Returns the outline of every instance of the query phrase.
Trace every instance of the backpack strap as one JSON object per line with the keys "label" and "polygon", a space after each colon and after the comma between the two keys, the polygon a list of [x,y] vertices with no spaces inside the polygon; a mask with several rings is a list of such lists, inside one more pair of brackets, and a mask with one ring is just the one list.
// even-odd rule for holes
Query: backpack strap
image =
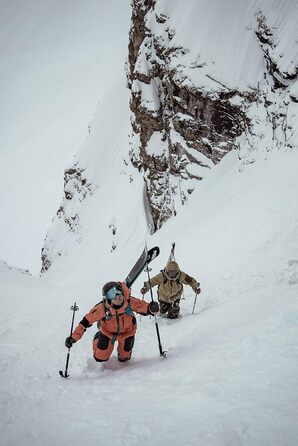
{"label": "backpack strap", "polygon": [[[127,300],[127,305],[123,313],[118,313],[117,316],[120,316],[126,314],[132,317],[133,315],[133,311],[131,305],[129,297]],[[110,320],[113,316],[116,317],[116,315],[113,315],[107,307],[104,300],[102,302],[105,313],[105,317],[102,318],[102,320]]]}
{"label": "backpack strap", "polygon": [[165,269],[160,270],[161,274],[162,272],[163,278],[163,283],[164,285],[167,281],[167,278],[165,273]]}
{"label": "backpack strap", "polygon": [[130,300],[128,297],[127,301],[127,305],[124,312],[122,313],[118,313],[116,310],[116,315],[115,315],[117,323],[117,334],[114,334],[112,338],[112,342],[114,345],[115,339],[116,341],[116,336],[120,334],[121,330],[120,326],[119,317],[125,314],[126,314],[132,317],[133,315],[133,313],[130,302]]}
{"label": "backpack strap", "polygon": [[132,317],[133,315],[133,311],[131,305],[129,297],[127,300],[127,305],[124,311],[125,312],[119,313],[118,312],[118,316],[120,316],[126,314]]}
{"label": "backpack strap", "polygon": [[180,270],[179,273],[177,280],[176,278],[176,280],[177,284],[181,284],[180,280],[181,272]]}
{"label": "backpack strap", "polygon": [[133,315],[133,311],[131,306],[130,299],[127,300],[128,304],[125,310],[125,313],[132,317]]}
{"label": "backpack strap", "polygon": [[110,311],[106,306],[105,300],[102,301],[102,302],[105,314],[105,316],[101,319],[102,321],[109,320],[112,318],[112,315]]}

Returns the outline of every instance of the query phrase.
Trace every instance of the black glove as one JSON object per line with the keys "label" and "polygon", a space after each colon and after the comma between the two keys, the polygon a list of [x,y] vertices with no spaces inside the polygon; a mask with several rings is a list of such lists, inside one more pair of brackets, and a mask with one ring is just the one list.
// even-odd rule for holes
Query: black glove
{"label": "black glove", "polygon": [[195,292],[196,294],[200,294],[201,292],[200,286],[199,284],[195,290]]}
{"label": "black glove", "polygon": [[145,287],[141,288],[140,292],[142,295],[146,294],[147,290],[148,289],[144,286]]}
{"label": "black glove", "polygon": [[66,348],[71,348],[72,346],[76,341],[75,339],[74,339],[70,336],[66,338],[65,343]]}
{"label": "black glove", "polygon": [[158,302],[154,301],[153,301],[149,303],[149,307],[148,308],[149,312],[151,315],[155,315],[155,314],[159,313],[159,306]]}

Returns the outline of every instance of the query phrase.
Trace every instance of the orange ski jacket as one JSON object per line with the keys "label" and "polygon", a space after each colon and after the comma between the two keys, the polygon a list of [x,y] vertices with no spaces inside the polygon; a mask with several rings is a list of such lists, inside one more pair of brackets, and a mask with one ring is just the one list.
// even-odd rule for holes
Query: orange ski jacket
{"label": "orange ski jacket", "polygon": [[134,311],[145,316],[151,314],[149,310],[149,305],[146,301],[130,296],[130,291],[124,282],[118,282],[121,286],[123,292],[124,300],[123,305],[118,309],[113,308],[107,299],[105,299],[94,306],[83,318],[72,333],[72,338],[76,341],[80,340],[87,328],[91,327],[96,322],[100,321],[100,329],[103,334],[110,338],[114,343],[116,339],[121,339],[135,335],[137,328],[137,323]]}

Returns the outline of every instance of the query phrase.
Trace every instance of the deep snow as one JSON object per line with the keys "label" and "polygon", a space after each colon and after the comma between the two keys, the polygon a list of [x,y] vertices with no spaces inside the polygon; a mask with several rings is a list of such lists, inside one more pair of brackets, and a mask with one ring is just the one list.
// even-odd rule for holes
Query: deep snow
{"label": "deep snow", "polygon": [[[271,153],[267,160],[252,165],[244,174],[239,172],[237,158],[231,153],[215,169],[185,213],[170,222],[158,233],[148,240],[149,245],[161,245],[161,255],[152,263],[153,275],[165,265],[173,239],[177,243],[176,258],[183,269],[201,281],[202,293],[198,298],[195,314],[191,315],[194,296],[191,289],[185,288],[185,298],[182,302],[182,318],[176,321],[158,320],[163,348],[169,351],[166,359],[160,358],[153,319],[141,317],[133,358],[130,363],[118,364],[115,355],[104,365],[97,364],[91,357],[91,345],[95,327],[89,329],[82,340],[71,349],[70,379],[62,380],[57,371],[64,368],[66,355],[63,339],[68,335],[71,319],[70,305],[76,300],[80,308],[76,322],[100,299],[100,288],[105,281],[124,278],[140,251],[132,252],[128,242],[118,254],[106,256],[96,277],[90,274],[90,281],[76,285],[73,274],[65,283],[32,277],[1,264],[1,295],[4,312],[1,327],[1,430],[3,445],[78,444],[86,440],[91,446],[108,442],[115,444],[172,445],[197,444],[217,446],[228,445],[281,445],[294,446],[298,440],[296,417],[298,404],[297,359],[298,307],[297,297],[298,281],[297,234],[298,229],[296,192],[298,179],[295,171],[298,153]],[[133,295],[138,296],[142,281],[146,279],[144,274],[133,287]]]}
{"label": "deep snow", "polygon": [[[150,236],[142,188],[142,176],[129,166],[127,133],[129,128],[128,100],[122,68],[113,72],[113,78],[100,94],[100,104],[86,141],[75,157],[94,186],[93,193],[81,203],[76,195],[66,212],[80,211],[80,224],[75,233],[67,232],[55,221],[48,233],[54,261],[52,268],[42,278],[32,277],[0,261],[0,290],[2,313],[0,336],[0,421],[1,443],[5,446],[81,444],[145,445],[262,446],[295,446],[298,442],[297,413],[298,409],[297,346],[298,324],[298,203],[297,150],[277,150],[267,153],[265,146],[256,147],[262,154],[258,161],[243,168],[235,153],[231,153],[207,175],[187,205],[155,235]],[[123,279],[147,242],[148,246],[160,245],[161,254],[152,264],[153,275],[166,265],[172,241],[176,241],[176,258],[182,269],[201,281],[202,293],[198,298],[195,314],[191,314],[194,295],[187,287],[181,307],[182,318],[176,321],[158,319],[162,343],[168,354],[167,359],[159,358],[154,319],[140,317],[133,358],[130,363],[119,364],[114,356],[103,366],[92,360],[91,345],[95,327],[89,329],[82,340],[71,349],[69,380],[63,380],[57,372],[65,366],[66,352],[63,341],[69,333],[71,318],[70,306],[76,301],[80,308],[76,322],[101,298],[101,287],[106,281]],[[11,173],[2,160],[16,161],[19,153],[1,153],[2,186],[1,211],[12,211],[14,225],[1,217],[1,247],[10,250],[17,265],[29,267],[24,258],[34,259],[40,242],[33,237],[36,228],[39,240],[50,212],[46,207],[47,218],[31,196],[29,208],[19,192],[25,181],[44,203],[45,192],[40,186],[46,184],[53,202],[59,202],[57,189],[52,197],[51,172],[42,184],[33,178],[32,165],[37,172],[44,163],[39,142],[31,152],[27,163],[15,163],[15,178],[7,179]],[[277,31],[277,54],[284,52],[280,63],[285,69],[296,56],[292,33],[287,32],[288,16],[297,17],[292,2],[265,1],[253,2],[252,9],[262,3]],[[191,33],[177,33],[192,43],[191,36],[200,35],[203,49],[209,34],[207,27],[191,30],[196,18],[181,0],[173,6],[173,24],[181,11]],[[239,85],[247,78],[260,76],[262,66],[254,60],[244,73],[239,65]],[[78,118],[69,125],[73,145],[78,145],[85,121]],[[225,71],[225,57],[216,60],[217,72],[228,82],[236,82],[235,71]],[[238,40],[233,65],[243,48],[252,57],[250,42]],[[125,43],[123,39],[121,49],[115,52],[115,62],[122,65]],[[132,294],[137,297],[146,275],[142,275],[133,287]],[[79,2],[75,2],[73,13],[80,30]],[[219,11],[233,7],[239,0],[221,4]],[[32,2],[43,17],[44,2]],[[224,37],[230,42],[237,38],[232,29]],[[22,108],[12,101],[12,112],[22,114]],[[226,32],[225,23],[219,20],[214,25]],[[91,34],[99,28],[95,14]],[[57,152],[53,152],[51,167],[56,167]],[[97,9],[96,2],[88,2],[88,7]],[[168,7],[173,3],[165,0],[161,5]],[[28,119],[37,116],[28,111]],[[50,140],[47,154],[54,145]],[[50,125],[44,132],[52,133]],[[117,248],[110,252],[114,242]]]}

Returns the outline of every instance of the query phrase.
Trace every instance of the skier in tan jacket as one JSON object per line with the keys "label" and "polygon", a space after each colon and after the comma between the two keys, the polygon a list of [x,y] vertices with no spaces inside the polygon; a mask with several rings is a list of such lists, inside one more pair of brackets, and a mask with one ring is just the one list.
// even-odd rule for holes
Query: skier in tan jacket
{"label": "skier in tan jacket", "polygon": [[[171,319],[175,319],[179,316],[180,308],[180,301],[183,290],[183,284],[191,286],[195,293],[199,294],[201,292],[200,285],[195,279],[179,269],[178,264],[174,261],[169,261],[165,269],[151,279],[150,280],[151,287],[158,286],[158,296],[160,307],[160,313],[162,316],[166,316]],[[150,290],[149,281],[145,282],[141,291],[143,295]]]}

